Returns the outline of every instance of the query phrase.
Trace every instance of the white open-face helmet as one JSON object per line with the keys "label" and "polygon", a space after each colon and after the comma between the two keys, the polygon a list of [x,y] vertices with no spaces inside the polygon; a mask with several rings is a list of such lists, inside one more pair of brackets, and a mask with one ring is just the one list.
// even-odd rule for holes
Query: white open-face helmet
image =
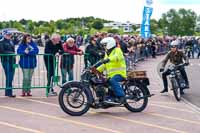
{"label": "white open-face helmet", "polygon": [[177,47],[179,44],[180,43],[176,40],[174,41],[172,41],[170,46],[173,47]]}
{"label": "white open-face helmet", "polygon": [[109,50],[115,47],[116,47],[116,42],[114,38],[112,37],[107,37],[103,39],[100,43],[105,46],[107,50]]}

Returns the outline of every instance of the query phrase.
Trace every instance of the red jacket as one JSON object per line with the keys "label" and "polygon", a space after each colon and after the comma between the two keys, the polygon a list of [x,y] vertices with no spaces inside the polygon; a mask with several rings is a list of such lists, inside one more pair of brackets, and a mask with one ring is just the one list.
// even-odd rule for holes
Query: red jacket
{"label": "red jacket", "polygon": [[63,55],[61,59],[61,62],[60,67],[63,68],[73,68],[74,60],[74,55],[78,55],[78,52],[83,51],[80,49],[75,45],[72,46],[74,47],[69,47],[67,43],[64,43],[63,46],[64,53],[68,53],[70,55]]}
{"label": "red jacket", "polygon": [[75,43],[73,46],[74,47],[69,47],[67,43],[64,43],[63,46],[64,52],[67,53],[74,55],[77,55],[79,53],[77,52],[83,51],[77,47]]}

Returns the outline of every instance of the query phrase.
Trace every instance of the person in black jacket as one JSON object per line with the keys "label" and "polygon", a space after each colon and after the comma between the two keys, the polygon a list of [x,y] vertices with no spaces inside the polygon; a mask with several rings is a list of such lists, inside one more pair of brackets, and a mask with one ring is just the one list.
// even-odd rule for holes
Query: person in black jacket
{"label": "person in black jacket", "polygon": [[123,41],[119,35],[115,35],[114,38],[117,44],[117,47],[120,47],[124,55],[125,54],[129,52],[130,51],[128,51],[126,42],[124,40]]}
{"label": "person in black jacket", "polygon": [[152,58],[156,58],[156,45],[155,40],[153,41],[151,41],[151,48],[152,54]]}
{"label": "person in black jacket", "polygon": [[0,54],[2,54],[1,58],[1,62],[5,73],[6,79],[6,85],[5,96],[12,97],[16,97],[16,95],[13,95],[12,90],[12,84],[14,76],[15,71],[14,67],[13,67],[16,61],[15,56],[11,55],[7,56],[8,55],[2,55],[5,54],[14,54],[15,52],[15,48],[14,43],[11,41],[12,33],[6,30],[4,31],[3,32],[3,39],[0,40]]}
{"label": "person in black jacket", "polygon": [[[50,95],[54,96],[57,95],[56,91],[55,93],[51,85],[51,82],[52,84],[55,68],[55,63],[54,65],[55,60],[54,59],[55,55],[60,55],[58,54],[63,52],[62,42],[61,44],[61,42],[60,35],[56,34],[54,34],[50,37],[52,38],[46,42],[45,49],[44,53],[47,54],[52,54],[50,55],[45,55],[44,58],[45,64],[47,71],[47,81],[48,79],[47,84],[49,96]],[[51,91],[50,93],[50,89],[51,87]]]}
{"label": "person in black jacket", "polygon": [[199,37],[197,41],[199,42],[197,43],[198,53],[197,57],[199,60],[200,54],[200,39]]}
{"label": "person in black jacket", "polygon": [[96,41],[98,40],[94,37],[91,37],[90,42],[85,51],[85,53],[89,54],[85,56],[89,57],[87,59],[90,63],[90,65],[93,65],[99,61],[101,56],[103,53],[99,45],[98,46]]}

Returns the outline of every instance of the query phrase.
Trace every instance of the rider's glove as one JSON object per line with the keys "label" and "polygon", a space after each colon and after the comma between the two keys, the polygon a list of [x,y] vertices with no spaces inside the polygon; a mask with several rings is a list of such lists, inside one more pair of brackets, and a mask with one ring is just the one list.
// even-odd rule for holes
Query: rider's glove
{"label": "rider's glove", "polygon": [[105,59],[101,62],[104,64],[108,63],[110,61],[107,57],[107,59]]}
{"label": "rider's glove", "polygon": [[98,54],[100,58],[104,58],[105,54],[105,52],[103,51],[101,52],[98,53]]}
{"label": "rider's glove", "polygon": [[190,63],[185,63],[186,66],[190,65],[188,64]]}
{"label": "rider's glove", "polygon": [[59,50],[58,53],[60,55],[61,55],[65,52],[63,50]]}
{"label": "rider's glove", "polygon": [[164,68],[160,68],[160,72],[163,72],[164,70]]}

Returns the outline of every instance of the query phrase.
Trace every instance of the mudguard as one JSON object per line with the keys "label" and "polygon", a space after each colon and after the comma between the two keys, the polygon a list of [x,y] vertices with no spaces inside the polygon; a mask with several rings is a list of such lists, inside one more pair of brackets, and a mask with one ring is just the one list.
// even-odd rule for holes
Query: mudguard
{"label": "mudguard", "polygon": [[93,102],[94,100],[94,99],[91,91],[89,87],[88,86],[83,84],[82,82],[78,81],[70,81],[65,83],[60,87],[63,88],[70,88],[70,86],[74,85],[72,84],[79,85],[80,86],[80,90],[81,88],[87,95],[88,93],[89,100],[88,98],[90,106]]}
{"label": "mudguard", "polygon": [[150,85],[149,79],[147,78],[132,78],[134,79],[129,79],[129,82],[132,84],[136,84],[142,86],[143,86],[143,88],[147,91],[147,95],[151,95],[151,94],[147,86]]}
{"label": "mudguard", "polygon": [[150,82],[148,78],[131,78],[133,79],[129,79],[129,81],[139,83],[137,84],[142,84],[142,85],[146,86],[150,85]]}

